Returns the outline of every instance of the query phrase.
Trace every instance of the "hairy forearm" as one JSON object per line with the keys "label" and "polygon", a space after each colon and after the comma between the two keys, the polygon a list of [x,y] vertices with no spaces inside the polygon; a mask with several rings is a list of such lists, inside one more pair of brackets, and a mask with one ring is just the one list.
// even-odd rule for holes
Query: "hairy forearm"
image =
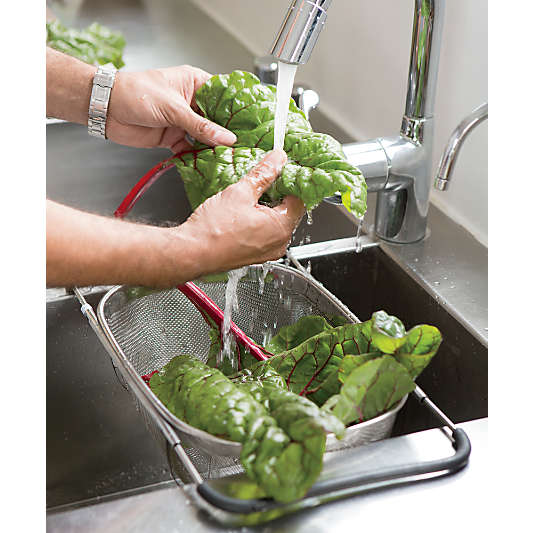
{"label": "hairy forearm", "polygon": [[202,264],[201,258],[196,254],[200,251],[192,238],[178,228],[162,228],[126,222],[79,211],[47,200],[47,286],[52,287],[62,287],[119,284],[159,287],[171,287],[195,278],[201,274],[198,265]]}
{"label": "hairy forearm", "polygon": [[46,88],[47,116],[82,124],[87,124],[88,109],[94,75],[96,71],[96,67],[87,64],[77,59],[47,47],[46,67],[47,71],[46,82]]}

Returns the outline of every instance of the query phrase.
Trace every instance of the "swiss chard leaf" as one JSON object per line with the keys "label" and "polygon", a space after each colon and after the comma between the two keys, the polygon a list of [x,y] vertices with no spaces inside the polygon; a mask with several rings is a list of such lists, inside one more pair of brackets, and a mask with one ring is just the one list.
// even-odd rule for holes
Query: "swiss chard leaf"
{"label": "swiss chard leaf", "polygon": [[103,65],[111,62],[117,69],[124,66],[123,55],[125,40],[121,33],[112,30],[95,22],[83,30],[68,28],[57,19],[46,23],[47,35],[47,45],[57,50],[77,58],[92,65]]}
{"label": "swiss chard leaf", "polygon": [[244,373],[232,382],[218,370],[209,367],[193,357],[187,356],[177,356],[149,380],[151,388],[169,410],[185,422],[218,436],[242,443],[241,462],[249,478],[260,486],[260,491],[254,489],[253,485],[248,485],[248,492],[253,494],[262,493],[284,503],[303,497],[321,471],[327,431],[332,431],[341,437],[345,426],[331,413],[321,410],[311,402],[288,391],[282,378],[269,368]]}
{"label": "swiss chard leaf", "polygon": [[[183,153],[172,159],[181,174],[193,210],[206,199],[234,183],[247,174],[273,145],[276,96],[276,88],[262,85],[257,77],[247,72],[235,71],[229,74],[213,76],[196,93],[197,104],[207,118],[233,131],[238,138],[233,147],[219,146],[213,149],[197,143],[191,151]],[[314,132],[304,115],[291,99],[284,148],[288,156],[288,162],[280,176],[266,193],[264,200],[276,203],[288,194],[299,197],[309,210],[314,208],[326,197],[340,191],[345,206],[359,218],[365,214],[367,189],[365,181],[360,171],[346,160],[340,144],[330,136]]]}
{"label": "swiss chard leaf", "polygon": [[291,391],[307,397],[319,405],[323,403],[333,394],[337,393],[340,388],[340,383],[337,377],[339,367],[345,355],[350,354],[366,354],[376,350],[372,344],[371,325],[370,321],[365,323],[349,324],[324,331],[306,340],[298,346],[272,357],[268,360],[257,365],[267,365],[274,369],[282,375]]}
{"label": "swiss chard leaf", "polygon": [[417,325],[407,332],[405,342],[394,354],[395,358],[408,370],[411,376],[415,379],[429,363],[432,358],[436,353],[442,341],[442,337],[440,332],[436,327],[428,325]]}
{"label": "swiss chard leaf", "polygon": [[[403,324],[395,317],[387,315],[384,311],[375,312],[371,319],[363,323],[349,324],[326,330],[306,340],[299,345],[272,357],[268,361],[256,364],[260,366],[268,365],[282,375],[291,391],[307,397],[320,406],[333,395],[338,393],[347,376],[357,367],[384,354],[391,354],[399,363],[405,367],[413,379],[417,377],[435,354],[441,342],[441,335],[436,327],[425,325],[416,326],[406,333]],[[283,332],[286,339],[290,334],[290,327]],[[295,327],[295,338],[300,330]]]}
{"label": "swiss chard leaf", "polygon": [[416,385],[406,368],[389,355],[382,356],[369,360],[355,367],[345,379],[339,394],[333,396],[323,405],[323,409],[336,415],[343,423],[362,422],[370,419],[386,411],[392,407],[406,394],[412,391]]}
{"label": "swiss chard leaf", "polygon": [[303,317],[295,323],[287,326],[282,327],[277,335],[273,337],[269,343],[265,347],[270,353],[278,354],[296,347],[306,340],[326,330],[332,329],[326,319],[320,316],[311,316]]}

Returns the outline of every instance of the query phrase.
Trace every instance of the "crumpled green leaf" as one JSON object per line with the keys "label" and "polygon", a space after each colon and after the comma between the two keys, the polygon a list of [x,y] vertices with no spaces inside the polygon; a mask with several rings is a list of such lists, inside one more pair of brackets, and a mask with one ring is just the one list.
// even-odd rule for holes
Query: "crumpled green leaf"
{"label": "crumpled green leaf", "polygon": [[68,28],[57,19],[46,23],[47,35],[47,45],[55,49],[93,65],[101,65],[112,63],[118,69],[124,66],[123,53],[126,42],[122,34],[95,22],[83,30]]}
{"label": "crumpled green leaf", "polygon": [[[238,141],[231,147],[220,146],[213,148],[197,143],[191,151],[180,154],[172,160],[181,174],[191,206],[194,209],[209,197],[217,193],[246,175],[273,146],[276,97],[276,87],[262,85],[257,77],[247,72],[235,71],[231,73],[213,76],[196,92],[196,101],[204,116],[234,132]],[[314,132],[302,111],[291,100],[289,109],[284,149],[288,156],[288,162],[277,180],[263,196],[263,200],[269,203],[277,203],[286,195],[298,196],[310,211],[326,197],[340,192],[344,206],[357,217],[362,218],[366,210],[367,187],[364,178],[359,170],[347,162],[339,142],[328,135]]]}
{"label": "crumpled green leaf", "polygon": [[218,370],[211,368],[192,356],[183,355],[174,358],[158,373],[151,378],[150,387],[168,409],[179,418],[193,426],[220,437],[242,443],[241,462],[249,478],[258,485],[265,494],[281,502],[288,502],[303,497],[321,472],[327,432],[333,432],[341,437],[345,426],[331,413],[321,410],[313,403],[288,391],[282,378],[271,369],[263,369],[241,374],[233,382]]}

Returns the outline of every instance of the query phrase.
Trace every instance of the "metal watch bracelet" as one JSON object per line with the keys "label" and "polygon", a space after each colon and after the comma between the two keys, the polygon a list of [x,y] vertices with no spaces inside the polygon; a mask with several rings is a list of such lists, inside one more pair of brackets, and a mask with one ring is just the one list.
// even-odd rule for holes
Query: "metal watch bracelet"
{"label": "metal watch bracelet", "polygon": [[104,65],[98,67],[97,71],[94,77],[89,107],[88,120],[88,133],[93,136],[105,139],[106,122],[109,102],[112,88],[114,84],[116,73],[115,67],[111,65]]}

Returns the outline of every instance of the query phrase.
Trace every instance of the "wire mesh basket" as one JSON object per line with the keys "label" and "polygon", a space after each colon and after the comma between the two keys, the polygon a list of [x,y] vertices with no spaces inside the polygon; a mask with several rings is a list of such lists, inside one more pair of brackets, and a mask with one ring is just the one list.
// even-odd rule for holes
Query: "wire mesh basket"
{"label": "wire mesh basket", "polygon": [[[186,448],[188,456],[204,479],[216,478],[242,471],[239,461],[241,445],[209,434],[185,423],[170,413],[142,380],[142,376],[160,369],[176,355],[191,354],[206,363],[210,346],[209,327],[196,308],[179,289],[151,290],[118,286],[110,290],[102,299],[98,307],[98,320],[110,345],[118,358],[118,367],[129,390],[133,393],[139,408],[152,432],[163,445],[161,423],[154,419],[154,415],[161,418],[175,430]],[[258,265],[249,267],[247,273],[237,284],[237,303],[231,318],[248,336],[263,345],[284,326],[292,324],[304,316],[320,315],[333,325],[339,321],[352,322],[360,321],[342,303],[314,279],[291,267],[271,262],[266,269]],[[373,419],[348,428],[345,437],[340,441],[330,434],[327,438],[327,452],[379,440],[390,436],[397,412],[405,403],[405,398],[386,413]],[[226,275],[195,283],[220,307],[224,308],[227,280]],[[179,477],[186,478],[185,472],[174,464]],[[151,414],[146,412],[147,403],[151,408]]]}

